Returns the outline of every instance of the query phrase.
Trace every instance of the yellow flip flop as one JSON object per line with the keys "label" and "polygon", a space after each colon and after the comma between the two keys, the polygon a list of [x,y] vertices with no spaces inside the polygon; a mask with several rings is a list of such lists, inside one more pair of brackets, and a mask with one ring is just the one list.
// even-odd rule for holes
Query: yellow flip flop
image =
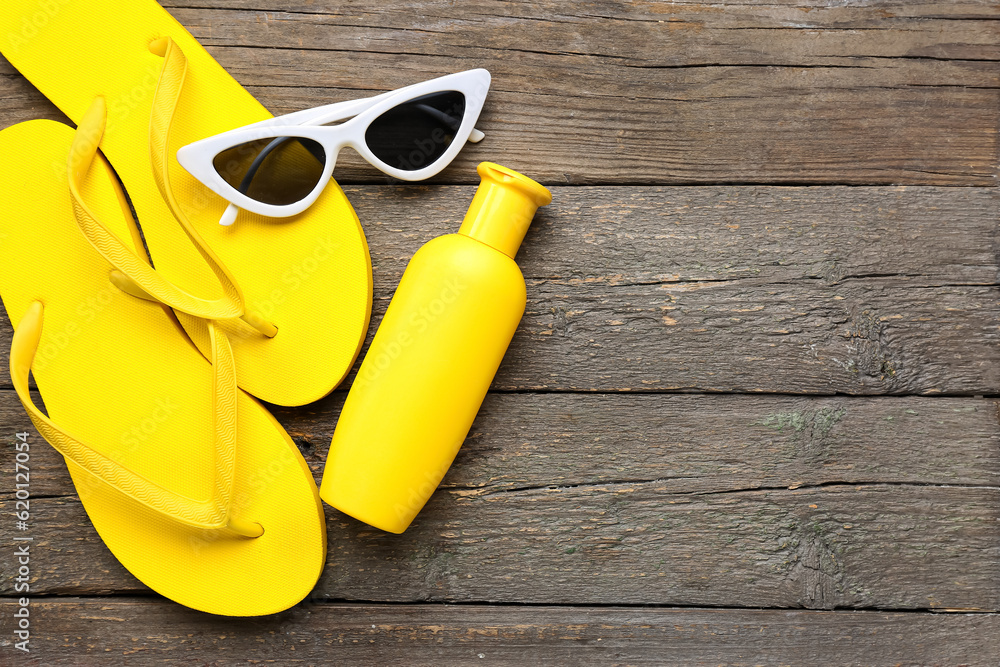
{"label": "yellow flip flop", "polygon": [[365,237],[355,214],[341,189],[332,179],[317,202],[299,216],[275,220],[243,211],[233,227],[218,225],[227,203],[190,176],[176,161],[176,149],[188,143],[272,116],[220,67],[197,41],[154,0],[5,0],[0,6],[0,52],[78,125],[97,102],[105,106],[106,128],[100,147],[122,181],[134,207],[156,271],[174,296],[185,294],[187,301],[171,303],[182,325],[205,356],[211,353],[208,319],[229,336],[235,354],[238,386],[263,400],[282,405],[300,405],[320,399],[338,385],[353,364],[366,334],[371,308],[372,270]]}
{"label": "yellow flip flop", "polygon": [[[101,255],[108,250],[136,256],[141,243],[111,169],[93,148],[95,140],[54,121],[29,121],[0,132],[0,289],[0,295],[15,330],[9,361],[14,388],[37,429],[65,458],[81,501],[98,533],[118,560],[144,584],[180,604],[215,614],[246,616],[275,613],[296,604],[312,590],[325,563],[326,535],[322,506],[309,468],[284,430],[258,402],[236,387],[233,351],[223,330],[208,322],[210,362],[193,346],[166,306],[124,292],[115,285],[116,268]],[[78,226],[82,208],[105,222],[100,232],[86,231],[107,246],[98,252]],[[32,403],[27,384],[31,370],[48,411],[47,417]]]}

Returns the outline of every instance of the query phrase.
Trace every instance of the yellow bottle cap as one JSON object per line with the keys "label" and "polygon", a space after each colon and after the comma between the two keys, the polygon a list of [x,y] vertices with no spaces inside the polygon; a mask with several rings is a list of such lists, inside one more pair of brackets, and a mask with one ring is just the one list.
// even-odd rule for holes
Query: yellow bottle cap
{"label": "yellow bottle cap", "polygon": [[477,170],[481,178],[481,182],[461,226],[459,233],[481,241],[514,259],[537,209],[550,203],[552,198],[550,191],[535,181],[513,170],[491,162],[483,162],[478,165]]}

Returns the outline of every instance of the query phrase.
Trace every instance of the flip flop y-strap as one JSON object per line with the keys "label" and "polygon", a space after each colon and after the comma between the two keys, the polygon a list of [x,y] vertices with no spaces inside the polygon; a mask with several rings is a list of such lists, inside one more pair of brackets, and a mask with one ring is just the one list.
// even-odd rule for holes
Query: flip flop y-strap
{"label": "flip flop y-strap", "polygon": [[[145,260],[127,246],[101,222],[84,201],[80,192],[81,186],[97,155],[107,122],[107,105],[102,97],[96,98],[80,122],[71,150],[69,162],[69,184],[74,213],[78,224],[85,237],[116,270],[111,273],[111,280],[116,286],[134,296],[159,302],[179,311],[208,320],[242,319],[268,338],[278,333],[276,327],[257,315],[245,312],[243,296],[234,278],[208,246],[176,205],[168,182],[162,178],[163,172],[154,165],[166,165],[162,150],[154,146],[165,146],[170,123],[157,122],[156,118],[171,117],[183,78],[183,68],[180,75],[175,58],[170,67],[164,67],[155,97],[151,133],[154,173],[161,191],[171,201],[170,208],[187,235],[217,278],[223,290],[222,299],[208,300],[192,295],[164,278]],[[120,185],[112,184],[121,197]],[[172,94],[164,96],[158,93],[162,90]]]}
{"label": "flip flop y-strap", "polygon": [[18,397],[37,430],[59,453],[101,481],[141,504],[187,526],[202,529],[228,529],[246,537],[257,537],[263,534],[263,528],[257,523],[233,517],[230,512],[235,467],[236,445],[236,395],[235,366],[228,338],[209,321],[209,329],[212,334],[215,469],[213,494],[206,500],[197,500],[176,493],[157,484],[97,451],[58,426],[35,406],[29,393],[28,378],[41,336],[44,317],[44,305],[36,300],[28,308],[14,333],[10,353],[10,374]]}
{"label": "flip flop y-strap", "polygon": [[227,271],[208,249],[196,244],[223,287],[223,298],[215,300],[206,300],[186,292],[164,278],[144,259],[140,257],[102,223],[84,201],[81,192],[82,184],[96,157],[106,124],[106,105],[103,98],[97,97],[82,119],[75,134],[68,165],[69,187],[75,216],[82,233],[101,255],[119,272],[116,283],[131,281],[134,285],[124,291],[134,292],[139,290],[150,298],[189,314],[207,319],[229,319],[243,315],[243,299],[239,289]]}
{"label": "flip flop y-strap", "polygon": [[[188,60],[179,46],[168,36],[150,42],[149,51],[165,59],[163,64],[153,99],[150,122],[150,154],[154,179],[167,206],[202,255],[213,267],[222,264],[197,232],[175,197],[170,179],[169,160],[170,133],[177,105],[187,76]],[[242,319],[266,336],[273,337],[278,332],[274,325],[251,311],[242,313]]]}

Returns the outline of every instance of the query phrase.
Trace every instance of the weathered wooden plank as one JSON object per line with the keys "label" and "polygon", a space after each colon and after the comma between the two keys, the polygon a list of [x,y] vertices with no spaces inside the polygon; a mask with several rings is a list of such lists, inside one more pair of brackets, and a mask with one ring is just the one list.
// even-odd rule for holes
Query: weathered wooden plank
{"label": "weathered wooden plank", "polygon": [[437,495],[414,530],[397,539],[331,513],[331,557],[316,593],[338,599],[408,599],[588,603],[618,602],[779,607],[973,608],[995,610],[1000,606],[1000,558],[996,521],[1000,492],[995,488],[933,487],[896,485],[842,486],[697,495],[672,493],[670,479],[510,491],[488,492],[456,490]]}
{"label": "weathered wooden plank", "polygon": [[[640,471],[627,470],[622,479],[528,488],[447,488],[438,492],[404,536],[386,534],[329,509],[329,554],[327,567],[314,595],[319,599],[401,602],[425,601],[596,604],[616,603],[766,607],[995,610],[1000,608],[1000,543],[996,518],[1000,492],[996,486],[831,483],[798,488],[689,492],[671,477],[643,479]],[[88,595],[144,591],[103,546],[74,498],[40,498],[32,502],[33,522],[33,551],[32,590],[37,594]],[[0,563],[1,594],[11,594],[11,565]]]}
{"label": "weathered wooden plank", "polygon": [[[681,493],[716,493],[748,489],[870,483],[994,486],[1000,481],[1000,432],[996,400],[956,398],[813,398],[743,395],[499,394],[490,393],[453,467],[443,482],[443,489],[488,493],[554,486],[598,485],[628,481],[657,480],[668,482],[671,491]],[[274,413],[317,468],[321,467],[343,400],[342,393],[304,409],[274,408]]]}
{"label": "weathered wooden plank", "polygon": [[[580,187],[556,189],[554,205],[540,213],[518,257],[529,282],[527,312],[494,385],[501,389],[709,391],[899,394],[915,393],[1000,394],[1000,341],[996,243],[1000,199],[995,188],[961,188]],[[369,186],[348,189],[368,232],[376,278],[374,332],[409,257],[426,239],[457,229],[474,189],[464,186],[382,188]],[[10,329],[5,317],[0,327],[0,350],[9,347]],[[6,366],[0,370],[0,384],[10,384]]]}
{"label": "weathered wooden plank", "polygon": [[[280,615],[254,619],[211,618],[166,602],[136,599],[119,600],[70,599],[33,601],[31,655],[20,655],[8,645],[12,665],[101,665],[120,660],[129,664],[232,665],[255,661],[284,664],[438,665],[483,662],[501,663],[635,665],[722,665],[794,664],[803,666],[929,664],[989,665],[1000,650],[1000,617],[993,614],[941,614],[637,608],[507,607],[432,605],[305,604]],[[5,620],[16,609],[10,601],[0,604]]]}
{"label": "weathered wooden plank", "polygon": [[[597,283],[615,285],[709,282],[752,279],[765,284],[808,280],[831,286],[871,278],[902,285],[995,284],[1000,267],[995,250],[998,238],[995,222],[1000,213],[1000,194],[993,188],[886,187],[555,187],[553,204],[539,210],[517,257],[526,278],[576,286]],[[458,230],[475,188],[459,186],[350,186],[345,189],[367,233],[379,292],[393,290],[410,256],[425,240]]]}
{"label": "weathered wooden plank", "polygon": [[[1000,93],[995,5],[988,2],[844,3],[698,3],[604,2],[596,4],[415,0],[390,6],[375,2],[275,2],[212,0],[193,7],[177,2],[166,4],[232,74],[278,113],[392,88],[466,67],[486,66],[496,79],[482,122],[488,141],[468,150],[437,180],[472,183],[475,163],[487,158],[527,171],[547,183],[888,183],[992,185],[995,180]],[[5,125],[40,115],[58,117],[51,106],[4,62],[0,67],[0,117]],[[337,168],[343,182],[380,182],[380,174],[346,153]]]}
{"label": "weathered wooden plank", "polygon": [[494,385],[500,388],[632,390],[765,391],[870,394],[893,393],[997,393],[1000,382],[1000,332],[996,325],[1000,311],[997,291],[994,287],[892,288],[870,283],[832,288],[800,286],[790,295],[782,286],[726,284],[634,286],[588,290],[585,295],[570,287],[532,284],[533,297],[511,360],[501,368]]}
{"label": "weathered wooden plank", "polygon": [[[443,482],[444,489],[489,493],[552,486],[564,487],[648,480],[669,481],[671,491],[679,493],[717,493],[749,489],[868,483],[995,486],[1000,478],[1000,433],[996,401],[988,399],[896,397],[891,398],[805,397],[738,395],[560,394],[489,394],[460,454]],[[38,496],[74,495],[73,486],[60,456],[37,436],[12,391],[0,390],[0,422],[7,430],[0,455],[0,472],[8,482],[0,487],[0,497],[10,497],[13,468],[13,434],[24,430],[31,433],[32,492]],[[306,408],[271,408],[304,453],[318,481],[345,394],[341,391]]]}

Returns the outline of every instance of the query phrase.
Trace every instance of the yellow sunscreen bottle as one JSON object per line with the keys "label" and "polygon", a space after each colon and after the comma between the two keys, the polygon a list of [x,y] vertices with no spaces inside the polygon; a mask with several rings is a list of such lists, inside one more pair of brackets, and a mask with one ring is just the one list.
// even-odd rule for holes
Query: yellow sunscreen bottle
{"label": "yellow sunscreen bottle", "polygon": [[421,247],[409,262],[350,391],[335,430],[321,484],[321,497],[330,505],[358,519],[386,531],[402,533],[431,496],[454,459],[473,422],[525,309],[526,285],[514,258],[537,208],[551,203],[551,193],[538,183],[510,169],[484,161],[477,169],[482,181],[458,233],[437,237]]}

